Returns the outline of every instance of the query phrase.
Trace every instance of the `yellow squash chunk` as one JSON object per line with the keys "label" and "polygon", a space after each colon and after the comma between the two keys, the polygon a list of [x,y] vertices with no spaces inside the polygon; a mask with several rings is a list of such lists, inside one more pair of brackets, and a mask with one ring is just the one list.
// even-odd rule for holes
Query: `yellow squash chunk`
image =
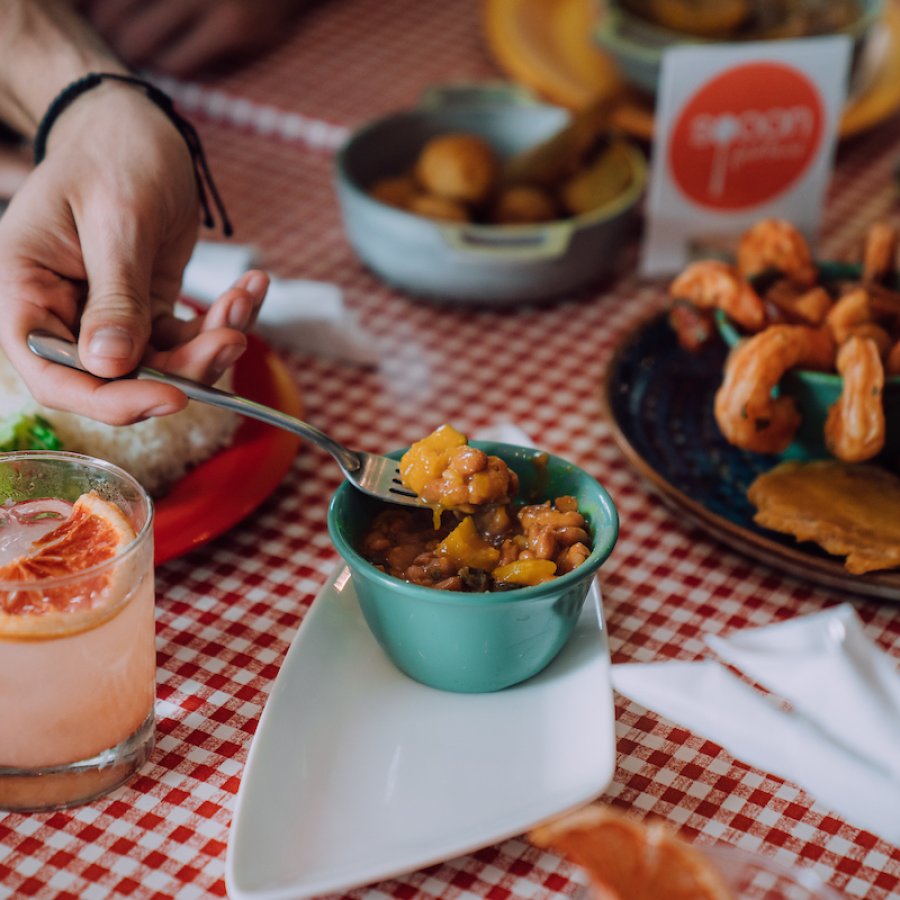
{"label": "yellow squash chunk", "polygon": [[400,470],[402,483],[417,494],[421,494],[424,487],[428,482],[440,478],[443,471],[447,468],[450,452],[454,449],[467,443],[466,437],[449,425],[444,424],[426,437],[413,443],[400,460]]}
{"label": "yellow squash chunk", "polygon": [[556,564],[552,560],[538,559],[521,559],[496,568],[492,573],[495,582],[508,583],[520,585],[535,585],[548,580],[553,577],[556,571]]}
{"label": "yellow squash chunk", "polygon": [[466,566],[477,569],[492,570],[499,560],[499,551],[481,537],[472,518],[467,516],[460,523],[441,543],[438,547],[438,552],[452,561],[459,568]]}

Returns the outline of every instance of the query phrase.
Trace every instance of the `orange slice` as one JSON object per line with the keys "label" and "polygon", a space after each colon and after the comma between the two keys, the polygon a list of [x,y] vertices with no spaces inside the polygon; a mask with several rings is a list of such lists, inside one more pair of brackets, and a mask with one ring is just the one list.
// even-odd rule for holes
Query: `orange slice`
{"label": "orange slice", "polygon": [[[31,620],[62,614],[77,619],[73,614],[90,610],[98,606],[98,599],[108,593],[114,574],[114,567],[102,567],[104,563],[116,557],[136,536],[132,525],[118,506],[101,498],[96,492],[91,491],[78,498],[72,507],[71,515],[58,526],[33,542],[27,553],[0,567],[0,582],[18,582],[18,587],[10,590],[0,589],[0,635],[25,631],[40,630],[40,626],[24,628],[15,627],[15,620]],[[88,573],[85,578],[68,578],[82,572]],[[102,568],[94,574],[87,572],[98,566]]]}
{"label": "orange slice", "polygon": [[536,846],[557,851],[585,870],[590,878],[596,900],[734,900],[734,896],[710,862],[697,850],[682,841],[660,822],[641,823],[607,806],[593,804],[537,827],[529,833],[529,838]]}

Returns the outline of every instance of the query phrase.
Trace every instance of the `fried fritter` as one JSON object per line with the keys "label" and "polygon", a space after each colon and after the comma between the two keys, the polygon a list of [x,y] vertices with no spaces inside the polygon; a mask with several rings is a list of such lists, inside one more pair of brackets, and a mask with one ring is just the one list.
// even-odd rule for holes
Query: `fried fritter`
{"label": "fried fritter", "polygon": [[900,567],[900,478],[886,470],[872,465],[851,464],[835,460],[818,460],[809,462],[786,462],[757,477],[748,490],[748,499],[758,508],[754,520],[764,527],[793,535],[800,541],[815,541],[829,554],[846,556],[845,567],[852,575]]}

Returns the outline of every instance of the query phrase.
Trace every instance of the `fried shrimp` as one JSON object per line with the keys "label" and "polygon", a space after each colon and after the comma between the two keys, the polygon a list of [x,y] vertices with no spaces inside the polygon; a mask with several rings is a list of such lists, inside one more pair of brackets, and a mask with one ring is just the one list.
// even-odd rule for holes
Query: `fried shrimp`
{"label": "fried shrimp", "polygon": [[871,339],[877,346],[879,353],[883,360],[887,358],[892,346],[892,337],[885,328],[874,322],[864,322],[852,328],[849,336],[853,336]]}
{"label": "fried shrimp", "polygon": [[873,321],[872,308],[868,291],[864,288],[858,287],[848,292],[838,299],[826,315],[826,324],[835,341],[839,345],[845,342],[852,334],[856,327]]}
{"label": "fried shrimp", "polygon": [[865,282],[882,282],[895,271],[898,246],[900,239],[897,228],[885,222],[878,222],[871,226],[867,233],[863,250],[862,277]]}
{"label": "fried shrimp", "polygon": [[812,287],[816,282],[818,273],[805,237],[795,226],[785,220],[772,218],[762,220],[753,226],[742,236],[737,249],[737,268],[742,277],[749,279],[766,271],[775,269],[800,287]]}
{"label": "fried shrimp", "polygon": [[766,323],[766,313],[764,303],[747,281],[740,276],[734,267],[721,261],[710,260],[695,262],[687,267],[670,285],[670,294],[673,298],[688,301],[701,310],[721,309],[734,321],[748,331],[759,331]]}
{"label": "fried shrimp", "polygon": [[900,339],[890,348],[887,354],[885,364],[886,374],[890,376],[895,375],[900,375]]}
{"label": "fried shrimp", "polygon": [[[734,266],[715,258],[693,262],[670,282],[669,322],[680,347],[695,353],[719,335],[734,348],[724,363],[722,381],[712,407],[720,433],[731,445],[754,453],[779,454],[796,441],[799,450],[817,455],[831,455],[852,464],[896,453],[896,422],[900,394],[900,223],[877,222],[866,231],[860,266],[814,264],[806,239],[798,228],[782,219],[768,218],[749,228],[739,240]],[[718,327],[723,322],[737,327]]]}
{"label": "fried shrimp", "polygon": [[883,405],[884,370],[877,345],[871,339],[852,336],[840,348],[837,355],[837,370],[843,377],[843,386],[840,398],[829,410],[824,430],[826,446],[834,456],[847,462],[862,462],[875,456],[884,448],[885,432],[885,419]]}
{"label": "fried shrimp", "polygon": [[823,287],[800,288],[788,279],[782,279],[775,283],[765,294],[765,298],[784,318],[788,322],[817,326],[823,323],[834,302],[829,294]]}
{"label": "fried shrimp", "polygon": [[800,423],[800,415],[793,399],[789,397],[773,397],[773,390],[786,372],[796,366],[826,370],[833,362],[834,342],[827,330],[794,325],[774,325],[737,345],[727,360],[723,382],[715,396],[714,413],[720,429],[729,442],[744,449],[764,453],[777,453],[785,450],[791,442]]}

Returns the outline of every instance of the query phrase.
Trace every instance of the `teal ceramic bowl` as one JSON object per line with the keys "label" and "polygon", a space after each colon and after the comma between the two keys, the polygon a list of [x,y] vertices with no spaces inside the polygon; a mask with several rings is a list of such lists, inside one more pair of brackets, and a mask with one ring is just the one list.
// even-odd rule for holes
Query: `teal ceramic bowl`
{"label": "teal ceramic bowl", "polygon": [[[389,576],[364,559],[356,549],[381,503],[344,482],[335,493],[328,512],[328,527],[333,543],[349,567],[363,616],[384,652],[400,670],[418,682],[447,691],[473,693],[497,691],[523,681],[543,670],[563,648],[574,628],[595,575],[613,549],[618,536],[618,513],[607,491],[585,471],[560,458],[509,444],[472,441],[472,445],[505,460],[521,479],[520,499],[531,503],[572,494],[588,522],[593,542],[592,554],[579,568],[544,584],[495,593],[459,593],[426,588]],[[388,454],[398,460],[404,451]]]}
{"label": "teal ceramic bowl", "polygon": [[[782,456],[791,459],[816,459],[830,456],[824,441],[824,428],[829,408],[840,398],[843,382],[841,375],[808,370],[792,370],[787,373],[777,387],[779,393],[793,398],[801,415],[801,422],[794,440]],[[900,376],[892,376],[885,379],[883,395],[886,428],[885,446],[878,459],[892,463],[900,460]],[[819,269],[825,282],[859,278],[860,270],[855,264],[821,263]],[[745,337],[722,312],[718,311],[716,317],[718,331],[727,345],[732,348]]]}
{"label": "teal ceramic bowl", "polygon": [[[593,37],[600,48],[611,57],[625,81],[649,95],[655,95],[664,53],[670,48],[693,44],[715,44],[713,39],[672,30],[634,13],[616,0],[598,0],[600,11]],[[856,80],[865,68],[862,62],[867,41],[883,12],[884,0],[859,0],[859,14],[844,32],[851,37],[851,88],[857,87]]]}
{"label": "teal ceramic bowl", "polygon": [[581,290],[613,273],[621,261],[621,251],[636,221],[647,178],[646,159],[637,145],[631,148],[632,181],[626,190],[597,209],[578,217],[531,225],[504,226],[437,221],[389,206],[370,196],[369,187],[380,178],[409,169],[428,140],[448,132],[467,132],[484,138],[503,159],[534,146],[560,131],[570,119],[568,110],[536,101],[518,89],[501,85],[494,88],[475,86],[432,90],[418,108],[383,117],[357,130],[337,153],[334,178],[346,236],[359,259],[386,283],[417,297],[460,304],[497,306],[540,301]]}

